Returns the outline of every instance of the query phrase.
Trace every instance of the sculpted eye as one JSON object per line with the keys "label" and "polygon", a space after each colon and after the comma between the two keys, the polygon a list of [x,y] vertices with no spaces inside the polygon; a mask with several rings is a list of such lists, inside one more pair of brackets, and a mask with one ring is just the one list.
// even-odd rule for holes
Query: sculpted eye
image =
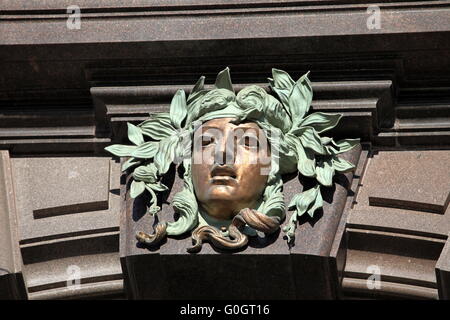
{"label": "sculpted eye", "polygon": [[240,142],[240,144],[245,146],[246,147],[251,148],[255,148],[259,147],[259,141],[257,137],[253,135],[247,135],[243,136]]}
{"label": "sculpted eye", "polygon": [[208,146],[209,145],[213,143],[214,143],[215,140],[214,137],[207,135],[202,135],[201,139],[201,143],[202,147]]}

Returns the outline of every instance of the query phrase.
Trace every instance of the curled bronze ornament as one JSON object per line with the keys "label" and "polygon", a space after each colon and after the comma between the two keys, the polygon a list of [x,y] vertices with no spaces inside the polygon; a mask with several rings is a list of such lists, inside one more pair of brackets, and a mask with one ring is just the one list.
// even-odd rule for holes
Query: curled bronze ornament
{"label": "curled bronze ornament", "polygon": [[239,214],[246,224],[256,230],[264,233],[269,234],[273,233],[279,229],[280,225],[280,218],[276,216],[268,216],[256,210],[247,208],[241,210]]}
{"label": "curled bronze ornament", "polygon": [[193,247],[186,249],[190,253],[196,253],[200,251],[202,247],[203,242],[206,241],[210,242],[215,247],[219,249],[227,250],[234,249],[238,249],[244,247],[248,243],[248,239],[247,235],[243,234],[240,229],[244,227],[245,222],[236,215],[233,219],[228,229],[229,235],[228,237],[223,235],[216,227],[207,225],[196,228],[192,233],[192,239]]}
{"label": "curled bronze ornament", "polygon": [[276,217],[271,217],[263,214],[254,209],[244,208],[233,219],[228,230],[228,237],[223,235],[218,229],[212,226],[201,226],[195,229],[192,233],[192,237],[193,247],[186,249],[190,253],[196,253],[200,251],[204,241],[208,241],[215,247],[224,250],[234,250],[244,247],[248,242],[248,236],[241,232],[245,225],[248,225],[258,231],[268,234],[275,232],[280,227],[280,223]]}
{"label": "curled bronze ornament", "polygon": [[155,230],[153,234],[148,234],[143,232],[139,232],[136,234],[136,238],[140,243],[144,243],[148,245],[156,245],[160,243],[165,237],[167,233],[166,234],[167,224],[165,223],[159,223],[155,226]]}

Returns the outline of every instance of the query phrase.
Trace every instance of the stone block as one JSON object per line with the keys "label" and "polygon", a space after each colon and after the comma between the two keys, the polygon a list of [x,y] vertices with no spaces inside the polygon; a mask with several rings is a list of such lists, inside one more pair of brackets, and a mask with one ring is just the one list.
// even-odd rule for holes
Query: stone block
{"label": "stone block", "polygon": [[84,232],[91,230],[117,227],[120,203],[119,190],[119,165],[109,158],[93,157],[23,157],[12,159],[17,208],[19,215],[19,233],[21,244],[41,240]]}
{"label": "stone block", "polygon": [[[122,185],[121,193],[125,204],[122,211],[121,240],[121,256],[127,293],[130,298],[165,299],[243,299],[295,299],[334,298],[337,293],[337,270],[334,257],[330,257],[331,248],[344,206],[348,196],[347,191],[352,178],[352,174],[336,176],[336,186],[325,191],[324,198],[325,202],[324,211],[311,220],[301,219],[296,234],[296,246],[289,247],[282,231],[266,237],[251,237],[247,247],[237,252],[224,252],[213,248],[206,242],[199,254],[190,254],[185,250],[191,246],[191,239],[189,235],[167,238],[160,246],[149,248],[136,242],[135,235],[138,231],[152,232],[155,220],[145,213],[146,195],[134,199],[129,198],[126,184]],[[163,196],[160,220],[173,221],[173,210],[170,205],[174,195],[182,189],[182,180],[173,167],[169,176],[165,177],[167,185],[172,189]],[[302,190],[307,181],[301,181],[295,176],[285,177],[284,189],[285,201],[289,203],[294,194]],[[360,147],[344,156],[350,161],[356,163],[359,157]]]}
{"label": "stone block", "polygon": [[11,165],[8,151],[0,151],[0,245],[0,299],[13,299],[24,298],[26,295],[24,283],[22,275],[22,266],[21,257],[17,235],[17,220],[14,201],[14,193],[11,172]]}

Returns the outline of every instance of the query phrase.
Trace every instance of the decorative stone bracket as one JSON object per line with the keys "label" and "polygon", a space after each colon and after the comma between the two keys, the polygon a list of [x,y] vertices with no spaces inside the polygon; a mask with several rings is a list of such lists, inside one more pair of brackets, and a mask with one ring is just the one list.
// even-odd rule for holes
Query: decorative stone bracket
{"label": "decorative stone bracket", "polygon": [[[394,111],[392,89],[392,82],[388,80],[371,81],[313,82],[314,99],[312,103],[312,110],[324,112],[342,113],[343,117],[339,126],[332,131],[334,135],[346,137],[361,137],[363,141],[372,141],[383,129],[392,127],[394,120]],[[91,91],[94,101],[97,129],[101,128],[104,133],[110,130],[114,141],[126,141],[126,122],[140,122],[145,120],[149,114],[160,112],[168,112],[169,102],[177,89],[181,88],[188,94],[193,86],[171,85],[160,86],[92,87]],[[235,84],[236,92],[249,84]],[[268,90],[267,84],[256,84]]]}

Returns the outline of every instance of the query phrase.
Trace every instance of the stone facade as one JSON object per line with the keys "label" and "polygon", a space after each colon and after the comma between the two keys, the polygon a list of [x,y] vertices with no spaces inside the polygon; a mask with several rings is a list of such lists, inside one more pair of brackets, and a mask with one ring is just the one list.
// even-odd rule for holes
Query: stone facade
{"label": "stone facade", "polygon": [[[405,298],[446,299],[450,298],[450,208],[450,4],[446,1],[379,1],[380,13],[380,28],[368,28],[371,1],[273,1],[201,0],[133,1],[82,1],[80,30],[69,28],[67,8],[73,1],[47,0],[43,1],[7,0],[0,2],[0,246],[0,298],[23,299],[84,298],[225,298],[302,299]],[[332,132],[333,137],[361,138],[361,147],[345,155],[358,166],[355,172],[337,177],[335,188],[328,189],[323,216],[299,222],[296,246],[289,248],[281,236],[255,241],[244,251],[232,255],[215,252],[207,245],[198,256],[185,253],[190,238],[169,239],[165,245],[152,251],[136,245],[134,231],[151,228],[153,220],[142,214],[142,199],[132,202],[127,193],[127,177],[120,173],[120,161],[103,150],[110,143],[126,143],[126,122],[137,123],[154,113],[168,111],[171,97],[179,87],[188,92],[201,74],[207,77],[206,84],[211,86],[218,71],[229,65],[236,91],[249,84],[264,85],[272,67],[284,69],[297,78],[309,70],[314,92],[312,110],[343,113],[342,121]],[[289,194],[300,191],[306,182],[286,177],[285,192]],[[74,266],[79,268],[80,285],[67,286]],[[380,274],[380,287],[367,286],[367,279]],[[181,183],[174,173],[169,201]],[[162,214],[172,214],[167,204]]]}

